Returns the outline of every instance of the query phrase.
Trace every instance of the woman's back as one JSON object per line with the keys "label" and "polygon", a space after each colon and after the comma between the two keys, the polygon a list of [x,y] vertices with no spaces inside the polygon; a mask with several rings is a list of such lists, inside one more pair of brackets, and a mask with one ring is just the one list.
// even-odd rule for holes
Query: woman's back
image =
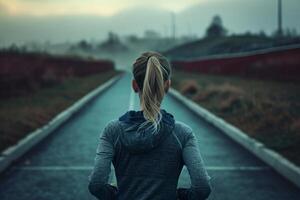
{"label": "woman's back", "polygon": [[[210,187],[208,183],[209,178],[204,168],[198,149],[196,140],[192,131],[188,126],[181,122],[175,121],[172,115],[162,110],[163,115],[159,130],[156,134],[152,134],[150,127],[139,128],[144,119],[141,111],[131,111],[126,113],[117,120],[111,121],[106,127],[101,136],[98,153],[101,157],[105,157],[107,162],[112,161],[114,166],[118,185],[118,189],[114,194],[117,199],[144,200],[148,199],[153,200],[177,199],[176,194],[178,179],[182,169],[183,165],[189,163],[187,167],[192,177],[192,183],[195,186],[199,185],[202,187],[194,187],[194,190],[189,192],[190,199],[204,199],[210,193]],[[106,169],[102,169],[104,161],[102,160],[100,166],[95,166],[98,170],[103,172],[103,174],[97,173],[98,178],[93,178],[99,180],[99,177],[106,177],[107,173]],[[102,190],[102,197],[108,191]],[[113,150],[113,154],[107,153]]]}
{"label": "woman's back", "polygon": [[[171,66],[167,59],[157,52],[145,52],[137,59],[133,65],[133,75],[132,86],[135,92],[139,94],[141,111],[128,111],[117,120],[111,121],[105,128],[101,135],[99,144],[97,150],[94,169],[90,177],[89,189],[92,194],[100,199],[143,200],[166,200],[185,199],[189,200],[194,199],[203,199],[207,198],[210,192],[209,176],[204,168],[202,159],[198,149],[198,143],[191,129],[186,125],[176,121],[171,114],[160,108],[162,101],[170,86]],[[191,181],[191,188],[187,189],[177,189],[178,178],[182,169],[183,165],[186,165],[190,175]],[[117,187],[113,187],[108,182],[112,162],[114,164],[117,180]]]}

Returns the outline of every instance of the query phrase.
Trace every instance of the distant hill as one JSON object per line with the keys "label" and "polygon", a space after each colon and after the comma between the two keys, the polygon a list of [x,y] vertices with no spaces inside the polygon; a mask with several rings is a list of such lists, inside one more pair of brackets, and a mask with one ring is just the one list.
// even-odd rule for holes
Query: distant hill
{"label": "distant hill", "polygon": [[280,40],[268,37],[265,37],[257,35],[237,35],[233,36],[224,37],[216,38],[205,38],[184,44],[173,48],[163,53],[171,60],[179,60],[194,59],[214,55],[238,53],[251,51],[281,46],[286,45],[296,44],[300,44],[300,38],[288,39],[282,39]]}

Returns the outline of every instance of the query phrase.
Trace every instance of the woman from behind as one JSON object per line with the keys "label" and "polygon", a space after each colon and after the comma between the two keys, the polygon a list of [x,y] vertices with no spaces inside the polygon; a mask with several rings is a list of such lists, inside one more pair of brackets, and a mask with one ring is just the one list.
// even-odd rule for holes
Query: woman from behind
{"label": "woman from behind", "polygon": [[[192,129],[187,125],[182,122],[175,120],[174,116],[161,107],[162,101],[170,86],[171,66],[165,57],[156,52],[145,52],[137,59],[133,65],[133,75],[132,86],[135,92],[139,94],[141,110],[137,111],[131,110],[120,116],[120,117],[109,122],[101,133],[96,155],[94,168],[90,176],[89,191],[99,199],[136,200],[174,200],[178,199],[187,200],[206,199],[209,195],[211,191],[210,178],[204,167],[203,161],[198,148],[198,142]],[[178,180],[179,176],[184,165],[186,165],[191,179],[191,188],[177,188]],[[117,186],[113,186],[108,183],[111,167],[111,162],[114,166],[117,182]]]}

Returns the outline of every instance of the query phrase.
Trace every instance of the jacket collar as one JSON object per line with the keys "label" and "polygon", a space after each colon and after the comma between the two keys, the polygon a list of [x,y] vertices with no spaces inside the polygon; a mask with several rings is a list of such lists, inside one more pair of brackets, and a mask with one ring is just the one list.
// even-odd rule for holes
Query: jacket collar
{"label": "jacket collar", "polygon": [[[133,124],[137,123],[141,123],[145,121],[147,121],[146,120],[143,115],[143,111],[139,110],[141,111],[129,110],[131,111],[128,111],[123,115],[120,117],[119,116],[119,121],[121,121],[127,123]],[[162,121],[168,124],[169,125],[173,125],[175,121],[174,118],[174,116],[166,111],[167,110],[161,109],[162,119]]]}

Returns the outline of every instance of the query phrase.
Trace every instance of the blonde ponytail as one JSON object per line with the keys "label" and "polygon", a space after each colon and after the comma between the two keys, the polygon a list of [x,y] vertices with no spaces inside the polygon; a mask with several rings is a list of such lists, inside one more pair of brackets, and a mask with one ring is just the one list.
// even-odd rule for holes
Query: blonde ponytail
{"label": "blonde ponytail", "polygon": [[160,112],[160,108],[163,98],[165,94],[165,89],[164,82],[170,78],[171,69],[168,61],[163,56],[156,52],[147,52],[137,59],[133,66],[134,66],[133,71],[134,77],[137,82],[141,92],[140,95],[141,109],[142,107],[144,118],[147,120],[141,127],[150,122],[153,126],[155,131],[156,131],[162,118],[162,116]]}

